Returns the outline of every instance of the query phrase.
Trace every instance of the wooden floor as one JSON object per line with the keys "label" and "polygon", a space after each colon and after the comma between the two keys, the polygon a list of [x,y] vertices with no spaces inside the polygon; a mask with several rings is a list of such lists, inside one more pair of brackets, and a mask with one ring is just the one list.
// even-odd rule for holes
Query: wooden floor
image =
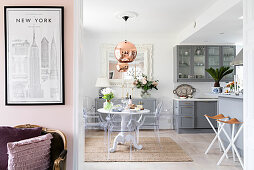
{"label": "wooden floor", "polygon": [[[197,134],[178,134],[172,130],[160,130],[160,136],[165,137],[169,137],[181,146],[190,156],[193,160],[193,162],[102,162],[96,163],[90,162],[84,163],[84,169],[95,170],[155,170],[238,170],[242,169],[239,162],[233,162],[232,158],[228,160],[226,159],[222,162],[221,166],[217,166],[216,164],[220,157],[221,153],[217,145],[212,148],[210,152],[206,156],[204,153],[214,136],[214,134],[203,133]],[[99,136],[103,135],[103,131],[91,130],[85,132],[87,136],[93,135],[91,136],[97,135]],[[145,130],[146,131],[141,131],[140,136],[151,137],[155,137],[153,131]]]}

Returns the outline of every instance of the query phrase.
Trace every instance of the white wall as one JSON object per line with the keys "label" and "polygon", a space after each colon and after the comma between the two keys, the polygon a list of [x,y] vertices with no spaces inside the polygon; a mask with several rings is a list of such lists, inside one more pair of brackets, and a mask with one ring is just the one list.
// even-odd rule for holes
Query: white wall
{"label": "white wall", "polygon": [[[163,34],[141,34],[137,35],[129,35],[127,39],[135,44],[153,44],[153,54],[152,58],[153,62],[153,79],[158,79],[159,81],[158,91],[154,90],[152,92],[152,97],[159,98],[163,98],[166,102],[165,110],[166,109],[170,110],[168,112],[164,112],[165,114],[172,115],[172,100],[174,96],[173,91],[176,87],[183,83],[175,83],[173,80],[173,48],[176,44],[176,37]],[[83,75],[83,95],[93,97],[93,98],[97,97],[98,90],[95,86],[96,80],[100,75],[101,69],[100,71],[101,45],[107,43],[112,44],[116,44],[123,40],[121,34],[110,35],[108,34],[98,34],[96,35],[85,31],[85,36],[84,40],[85,42],[85,47],[84,51],[85,55],[80,63],[83,70],[81,75]],[[202,83],[188,83],[197,89],[195,96],[198,97],[211,97],[210,93],[213,83]],[[172,119],[168,120],[162,119],[161,126],[163,128],[168,128],[172,127]],[[118,88],[114,88],[117,94],[121,95],[121,90]],[[139,97],[139,91],[135,90],[136,93],[134,97]]]}
{"label": "white wall", "polygon": [[254,1],[252,0],[244,0],[244,52],[243,58],[244,60],[244,116],[243,114],[244,122],[244,162],[245,170],[253,170],[254,168],[253,158],[254,152],[254,147],[253,143],[254,139],[254,123],[253,125],[254,119],[254,104],[253,106],[254,100],[253,101],[254,92],[253,88],[254,78],[254,66],[253,68],[254,61],[254,57],[253,59],[254,53]]}

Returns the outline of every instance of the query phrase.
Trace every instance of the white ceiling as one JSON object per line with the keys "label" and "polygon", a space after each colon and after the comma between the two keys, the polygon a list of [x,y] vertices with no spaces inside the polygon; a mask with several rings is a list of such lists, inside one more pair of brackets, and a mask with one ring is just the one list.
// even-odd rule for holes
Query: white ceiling
{"label": "white ceiling", "polygon": [[124,21],[116,18],[114,14],[118,12],[129,11],[134,11],[138,13],[138,17],[135,19],[131,19],[128,21],[127,28],[128,33],[158,33],[177,34],[188,25],[194,22],[196,18],[200,15],[212,4],[217,0],[84,0],[84,25],[86,30],[91,32],[102,33],[110,33],[123,32],[124,28]]}
{"label": "white ceiling", "polygon": [[239,19],[243,14],[243,6],[242,2],[241,2],[236,5],[217,18],[213,21],[197,32],[181,43],[186,44],[205,44],[203,43],[210,44],[242,44],[243,38],[243,20]]}

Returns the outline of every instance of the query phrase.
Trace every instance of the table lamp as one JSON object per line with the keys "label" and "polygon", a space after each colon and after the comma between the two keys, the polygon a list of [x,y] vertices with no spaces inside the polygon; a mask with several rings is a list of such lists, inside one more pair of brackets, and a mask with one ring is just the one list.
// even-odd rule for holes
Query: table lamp
{"label": "table lamp", "polygon": [[101,92],[102,89],[106,87],[110,87],[110,84],[108,78],[104,77],[99,77],[98,79],[97,77],[96,85],[94,86],[99,87],[100,87],[99,92],[99,98],[102,98],[103,96],[103,94]]}

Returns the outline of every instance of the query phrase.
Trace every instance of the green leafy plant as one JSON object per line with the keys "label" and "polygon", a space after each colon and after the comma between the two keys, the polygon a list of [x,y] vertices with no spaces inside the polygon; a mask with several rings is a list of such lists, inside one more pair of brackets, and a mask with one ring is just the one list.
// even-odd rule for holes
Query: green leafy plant
{"label": "green leafy plant", "polygon": [[214,87],[220,87],[220,82],[224,76],[225,76],[232,73],[235,70],[231,69],[229,68],[231,67],[226,67],[222,66],[222,67],[215,69],[211,67],[212,68],[206,69],[206,73],[207,72],[211,75],[215,82],[214,85]]}

